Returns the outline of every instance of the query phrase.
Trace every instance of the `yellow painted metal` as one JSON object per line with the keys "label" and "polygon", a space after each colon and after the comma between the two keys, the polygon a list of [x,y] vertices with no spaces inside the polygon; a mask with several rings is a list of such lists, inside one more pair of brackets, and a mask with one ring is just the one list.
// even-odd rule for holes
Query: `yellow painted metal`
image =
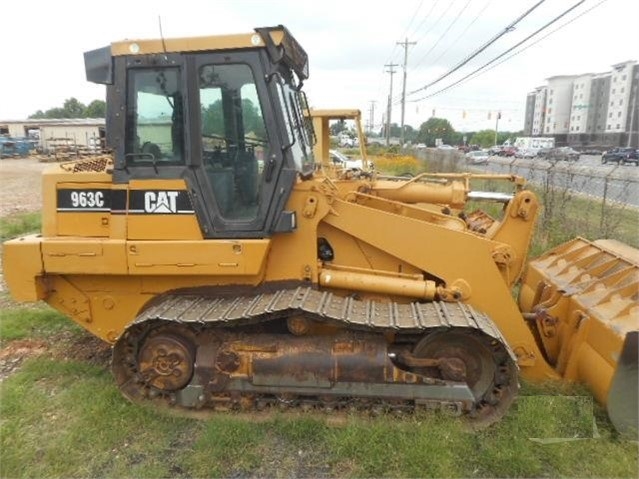
{"label": "yellow painted metal", "polygon": [[588,385],[598,401],[605,405],[608,399],[608,393],[626,335],[631,332],[639,330],[639,250],[611,240],[589,241],[582,238],[577,238],[555,248],[529,263],[520,292],[519,301],[520,308],[534,321],[549,361],[561,375],[567,379],[582,382]]}
{"label": "yellow painted metal", "polygon": [[431,203],[447,205],[453,208],[462,208],[465,204],[468,191],[466,187],[462,182],[458,181],[443,183],[426,183],[415,181],[403,182],[379,180],[373,186],[371,193],[387,199],[403,202],[412,203]]}
{"label": "yellow painted metal", "polygon": [[[166,214],[127,214],[126,219],[126,235],[127,239],[154,240],[199,240],[203,238],[195,213],[178,215]],[[169,179],[159,180],[153,179],[151,180],[130,180],[129,185],[129,194],[134,191],[160,190],[188,191],[186,181],[179,179]]]}
{"label": "yellow painted metal", "polygon": [[[450,285],[461,280],[471,286],[467,302],[479,310],[488,314],[501,330],[516,354],[523,373],[526,377],[540,379],[557,377],[544,360],[543,356],[515,304],[510,298],[510,290],[502,271],[493,258],[493,252],[503,245],[467,232],[462,233],[431,224],[338,200],[333,200],[331,212],[323,221],[347,235],[358,239],[393,256],[402,264],[411,264]],[[528,221],[516,216],[508,221]],[[383,225],[373,229],[369,225]]]}
{"label": "yellow painted metal", "polygon": [[156,275],[208,275],[255,276],[262,270],[271,240],[222,240],[200,241],[127,241],[127,259],[129,274]]}
{"label": "yellow painted metal", "polygon": [[339,120],[353,120],[357,131],[360,154],[364,169],[368,170],[368,163],[366,145],[367,141],[361,125],[361,111],[357,109],[310,109],[304,113],[311,118],[314,130],[317,137],[317,141],[314,146],[314,157],[322,166],[326,170],[331,171],[333,166],[329,160],[330,138],[330,121]]}
{"label": "yellow painted metal", "polygon": [[[176,53],[215,50],[221,50],[264,47],[264,43],[258,33],[247,33],[245,34],[236,34],[198,37],[154,39],[127,40],[111,43],[111,52],[113,56],[130,55],[140,55],[158,53]],[[273,40],[277,46],[281,43],[283,36],[283,30],[275,30],[270,33]]]}
{"label": "yellow painted metal", "polygon": [[89,272],[93,274],[127,274],[126,245],[123,240],[112,240],[96,238],[86,238],[76,237],[68,238],[53,238],[42,242],[41,246],[42,254],[42,262],[45,271],[49,273],[70,274],[85,274]]}
{"label": "yellow painted metal", "polygon": [[36,301],[45,298],[45,288],[39,279],[43,272],[43,267],[41,253],[41,239],[39,235],[30,235],[5,242],[2,249],[3,256],[2,260],[3,278],[7,285],[12,296],[19,301]]}
{"label": "yellow painted metal", "polygon": [[395,295],[426,300],[434,300],[437,291],[435,282],[400,277],[388,275],[375,274],[352,271],[345,271],[337,269],[324,269],[320,272],[319,281],[319,285],[331,288],[379,293],[390,295]]}

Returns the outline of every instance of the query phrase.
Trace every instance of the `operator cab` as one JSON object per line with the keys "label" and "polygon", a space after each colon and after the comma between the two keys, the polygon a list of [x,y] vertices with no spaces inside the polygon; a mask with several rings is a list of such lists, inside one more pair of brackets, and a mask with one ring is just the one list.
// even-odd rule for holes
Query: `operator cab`
{"label": "operator cab", "polygon": [[188,188],[188,195],[203,233],[206,238],[266,237],[276,232],[292,231],[295,227],[294,213],[283,211],[296,179],[309,177],[314,169],[312,126],[302,113],[308,106],[300,85],[308,76],[308,59],[303,49],[283,26],[268,28],[257,28],[254,34],[196,38],[118,42],[108,47],[85,53],[87,80],[107,85],[107,144],[114,152],[114,183],[128,183],[132,180],[184,179]]}

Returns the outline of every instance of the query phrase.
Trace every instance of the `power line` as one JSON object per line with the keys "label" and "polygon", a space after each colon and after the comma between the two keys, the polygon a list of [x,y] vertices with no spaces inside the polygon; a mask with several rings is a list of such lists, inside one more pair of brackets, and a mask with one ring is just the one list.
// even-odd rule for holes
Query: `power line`
{"label": "power line", "polygon": [[453,27],[470,3],[471,0],[467,0],[466,4],[460,9],[456,16],[437,40],[421,58],[416,64],[415,66],[419,65],[423,62],[425,58],[427,58],[431,51],[433,51],[441,41],[446,35],[451,28]]}
{"label": "power line", "polygon": [[479,18],[484,12],[490,4],[491,4],[492,0],[488,0],[488,2],[484,6],[477,14],[473,19],[460,34],[449,46],[449,47],[442,52],[432,63],[435,64],[454,46],[459,42],[459,41]]}
{"label": "power line", "polygon": [[439,2],[439,0],[436,0],[433,4],[430,9],[423,18],[422,20],[417,27],[416,27],[414,32],[410,35],[408,36],[413,36],[421,27],[426,21],[428,19],[429,19],[431,14]]}
{"label": "power line", "polygon": [[[412,17],[402,36],[405,36],[413,22],[418,15],[419,12],[425,0],[421,0],[419,5]],[[392,49],[387,59],[384,63],[388,63],[392,61],[395,51],[397,47],[397,44],[394,44]],[[382,74],[379,81],[377,91],[378,97],[381,93],[382,87],[384,74],[384,70],[382,68]],[[436,0],[435,4],[431,8],[427,15],[429,15],[432,10],[439,0]]]}
{"label": "power line", "polygon": [[427,34],[431,32],[434,28],[448,12],[451,8],[453,6],[454,2],[450,1],[447,8],[446,8],[432,26],[423,33],[417,40],[418,42],[424,38]]}
{"label": "power line", "polygon": [[469,56],[456,65],[455,67],[432,82],[420,88],[409,93],[411,95],[428,88],[454,73],[478,55],[504,35],[514,30],[514,26],[517,24],[543,3],[546,0],[541,0],[510,24],[501,32],[496,35],[490,40],[476,50]]}
{"label": "power line", "polygon": [[406,37],[409,29],[415,19],[416,19],[419,12],[425,0],[421,0],[410,21],[404,32],[401,36]]}
{"label": "power line", "polygon": [[[431,94],[414,101],[419,101],[439,94],[455,86],[484,69],[533,37],[560,19],[583,3],[585,2],[585,0],[581,0],[546,24],[516,44],[488,62],[484,64],[469,74],[465,76],[448,86]],[[603,0],[599,3],[590,9],[594,8],[607,0]]]}
{"label": "power line", "polygon": [[505,62],[511,58],[515,57],[529,48],[537,44],[549,36],[568,25],[572,23],[576,20],[607,1],[608,0],[601,0],[601,1],[578,15],[549,32],[545,36],[541,37],[529,45],[503,59],[503,60],[490,67],[474,76],[473,79]]}

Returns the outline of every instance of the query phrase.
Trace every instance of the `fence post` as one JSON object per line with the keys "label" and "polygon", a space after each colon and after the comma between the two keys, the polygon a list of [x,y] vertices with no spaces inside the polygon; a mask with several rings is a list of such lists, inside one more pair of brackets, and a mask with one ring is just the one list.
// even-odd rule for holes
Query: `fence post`
{"label": "fence post", "polygon": [[608,182],[610,173],[604,177],[604,186],[603,193],[601,210],[600,217],[600,234],[602,234],[604,230],[604,226],[605,208],[607,198]]}

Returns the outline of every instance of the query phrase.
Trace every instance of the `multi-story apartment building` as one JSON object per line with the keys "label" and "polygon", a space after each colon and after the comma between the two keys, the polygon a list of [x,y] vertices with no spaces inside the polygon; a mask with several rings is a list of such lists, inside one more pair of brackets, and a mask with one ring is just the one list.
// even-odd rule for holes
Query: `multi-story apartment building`
{"label": "multi-story apartment building", "polygon": [[639,63],[635,63],[632,69],[631,96],[629,106],[629,111],[626,130],[628,134],[628,138],[627,145],[639,146],[639,67]]}
{"label": "multi-story apartment building", "polygon": [[572,101],[573,82],[576,76],[572,75],[564,75],[562,76],[555,76],[547,79],[546,118],[543,133],[546,136],[554,136],[556,144],[565,144],[569,132]]}
{"label": "multi-story apartment building", "polygon": [[590,96],[588,104],[586,128],[585,132],[596,140],[598,135],[600,140],[603,139],[603,135],[605,134],[608,103],[609,102],[610,82],[611,78],[609,73],[599,73],[591,76],[590,81]]}
{"label": "multi-story apartment building", "polygon": [[588,112],[592,109],[591,98],[592,74],[588,73],[577,77],[574,80],[572,90],[572,101],[569,128],[571,136],[575,133],[579,134],[587,132],[588,120]]}
{"label": "multi-story apartment building", "polygon": [[532,92],[527,95],[526,104],[525,116],[524,123],[524,136],[532,136],[532,132],[534,116],[534,106],[536,97],[535,92]]}
{"label": "multi-story apartment building", "polygon": [[532,136],[542,136],[545,122],[546,110],[546,102],[547,86],[536,87],[534,94],[535,98],[533,108]]}
{"label": "multi-story apartment building", "polygon": [[632,79],[632,72],[635,62],[629,61],[614,65],[611,75],[611,79],[609,100],[608,113],[606,123],[606,133],[620,133],[624,132],[626,126],[629,110]]}
{"label": "multi-story apartment building", "polygon": [[[638,105],[639,87],[639,64],[635,61],[626,61],[612,66],[612,71],[605,73],[555,76],[547,79],[547,85],[536,89],[527,95],[525,123],[531,121],[530,132],[532,136],[554,136],[556,144],[568,144],[576,146],[636,146],[638,141],[639,119]],[[531,101],[534,95],[535,102]]]}

